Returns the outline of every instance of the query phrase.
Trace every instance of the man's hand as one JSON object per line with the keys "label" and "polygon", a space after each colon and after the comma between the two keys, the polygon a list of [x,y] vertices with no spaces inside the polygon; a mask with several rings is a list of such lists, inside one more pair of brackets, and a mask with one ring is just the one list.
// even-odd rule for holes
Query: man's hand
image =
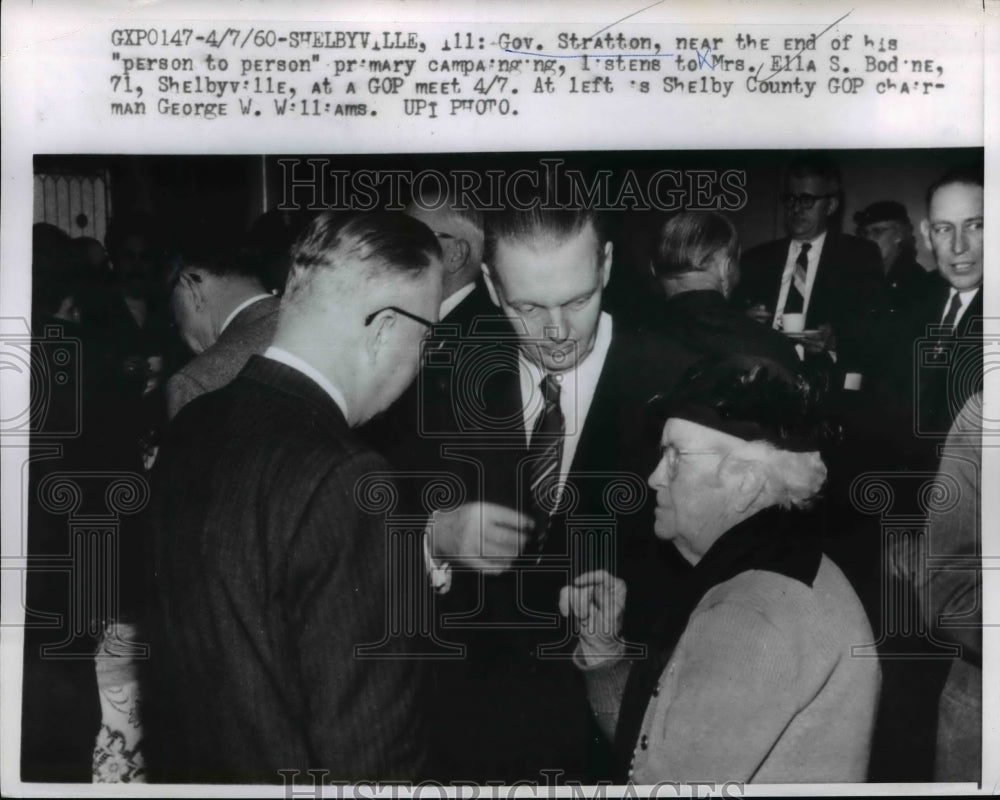
{"label": "man's hand", "polygon": [[768,309],[764,303],[758,303],[747,309],[746,314],[751,318],[762,324],[766,325],[770,323],[773,317],[772,311]]}
{"label": "man's hand", "polygon": [[626,582],[602,569],[581,574],[571,584],[562,588],[559,601],[560,612],[567,617],[572,616],[579,638],[578,648],[585,664],[591,666],[621,657],[624,649],[624,643],[620,636],[626,597]]}
{"label": "man's hand", "polygon": [[836,339],[832,327],[829,323],[819,325],[816,333],[808,333],[794,337],[796,341],[802,344],[806,351],[813,354],[828,352],[836,350]]}
{"label": "man's hand", "polygon": [[510,568],[512,561],[523,551],[528,535],[534,529],[534,522],[530,517],[505,506],[486,502],[464,503],[454,511],[434,513],[429,530],[431,552],[434,558],[459,563],[491,575],[499,574]]}

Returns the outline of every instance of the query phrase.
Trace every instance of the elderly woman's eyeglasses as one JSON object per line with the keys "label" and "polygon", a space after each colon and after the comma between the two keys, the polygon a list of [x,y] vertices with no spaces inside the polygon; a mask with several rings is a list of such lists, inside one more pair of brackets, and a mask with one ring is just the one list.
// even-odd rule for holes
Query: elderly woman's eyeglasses
{"label": "elderly woman's eyeglasses", "polygon": [[681,449],[671,443],[660,447],[660,457],[664,464],[667,478],[671,480],[675,478],[677,474],[681,460],[686,457],[712,455],[722,457],[726,454],[721,453],[716,450],[687,450]]}
{"label": "elderly woman's eyeglasses", "polygon": [[365,327],[369,326],[378,315],[386,311],[393,311],[417,322],[425,326],[429,329],[433,328],[434,323],[422,317],[395,306],[388,306],[379,309],[369,314],[364,321]]}

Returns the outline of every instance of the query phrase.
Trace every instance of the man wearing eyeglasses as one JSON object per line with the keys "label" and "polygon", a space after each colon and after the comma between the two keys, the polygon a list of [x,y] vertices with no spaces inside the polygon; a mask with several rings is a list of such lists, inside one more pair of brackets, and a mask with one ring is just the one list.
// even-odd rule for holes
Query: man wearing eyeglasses
{"label": "man wearing eyeglasses", "polygon": [[483,216],[477,209],[460,205],[437,184],[417,185],[404,212],[428,226],[437,238],[443,253],[443,298],[440,309],[440,325],[436,327],[426,352],[421,375],[388,411],[363,428],[362,435],[395,466],[401,469],[413,467],[423,460],[419,454],[420,409],[442,402],[437,393],[441,388],[434,362],[439,352],[472,333],[474,326],[502,321],[484,286],[481,273],[484,239]]}
{"label": "man wearing eyeglasses", "polygon": [[545,780],[544,769],[561,771],[563,779],[588,781],[607,776],[599,735],[592,725],[582,681],[570,662],[573,639],[558,610],[559,591],[583,564],[598,561],[630,582],[630,636],[641,630],[652,586],[663,580],[668,567],[658,561],[652,536],[652,511],[641,475],[655,463],[656,453],[642,426],[643,403],[659,390],[668,389],[695,357],[669,340],[634,335],[618,328],[601,304],[610,275],[613,249],[595,212],[581,209],[545,209],[528,204],[528,209],[502,211],[488,219],[483,271],[491,297],[510,325],[507,336],[457,349],[447,396],[451,435],[442,443],[435,469],[458,475],[465,489],[464,501],[435,510],[429,521],[428,540],[445,621],[438,635],[466,647],[463,658],[436,663],[432,775],[444,781]]}
{"label": "man wearing eyeglasses", "polygon": [[171,419],[189,402],[202,394],[225,386],[237,375],[251,355],[262,353],[270,343],[277,326],[279,299],[265,291],[261,278],[249,269],[250,262],[233,253],[218,252],[191,245],[188,253],[183,253],[173,275],[170,301],[172,313],[182,339],[196,356],[170,378],[166,385],[168,415]]}
{"label": "man wearing eyeglasses", "polygon": [[174,419],[156,465],[150,511],[154,597],[150,623],[150,746],[146,756],[162,781],[282,783],[284,771],[320,770],[331,780],[411,780],[420,773],[426,741],[419,703],[425,696],[422,673],[399,638],[382,644],[378,658],[365,659],[356,648],[382,642],[387,616],[388,580],[399,580],[406,566],[389,558],[385,515],[366,508],[356,493],[360,480],[390,467],[351,430],[392,403],[417,373],[421,342],[436,321],[441,300],[441,249],[425,225],[404,215],[385,212],[350,216],[320,215],[296,241],[274,341],[262,356],[253,356],[233,382],[188,404]]}
{"label": "man wearing eyeglasses", "polygon": [[[741,263],[742,277],[733,300],[759,321],[787,333],[812,356],[823,356],[825,362],[836,359],[841,372],[849,372],[858,362],[863,346],[864,333],[882,271],[878,249],[871,243],[839,232],[836,222],[841,205],[841,181],[838,165],[822,155],[805,155],[794,160],[787,170],[782,197],[786,238],[768,242],[745,252]],[[801,315],[793,326],[789,315]]]}

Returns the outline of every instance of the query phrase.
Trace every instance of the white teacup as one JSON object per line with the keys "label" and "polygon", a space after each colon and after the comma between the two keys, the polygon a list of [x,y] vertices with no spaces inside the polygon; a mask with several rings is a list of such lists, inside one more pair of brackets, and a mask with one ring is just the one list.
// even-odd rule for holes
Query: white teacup
{"label": "white teacup", "polygon": [[785,332],[794,333],[798,333],[803,331],[805,327],[805,314],[801,313],[785,313],[782,317],[782,328]]}

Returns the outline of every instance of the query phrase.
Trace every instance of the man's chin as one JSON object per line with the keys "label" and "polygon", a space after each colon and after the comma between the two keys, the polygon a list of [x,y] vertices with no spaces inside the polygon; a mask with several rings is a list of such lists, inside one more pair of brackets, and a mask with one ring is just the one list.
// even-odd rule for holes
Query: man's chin
{"label": "man's chin", "polygon": [[675,537],[673,530],[667,526],[658,522],[654,523],[654,535],[659,539],[663,541],[672,541]]}

